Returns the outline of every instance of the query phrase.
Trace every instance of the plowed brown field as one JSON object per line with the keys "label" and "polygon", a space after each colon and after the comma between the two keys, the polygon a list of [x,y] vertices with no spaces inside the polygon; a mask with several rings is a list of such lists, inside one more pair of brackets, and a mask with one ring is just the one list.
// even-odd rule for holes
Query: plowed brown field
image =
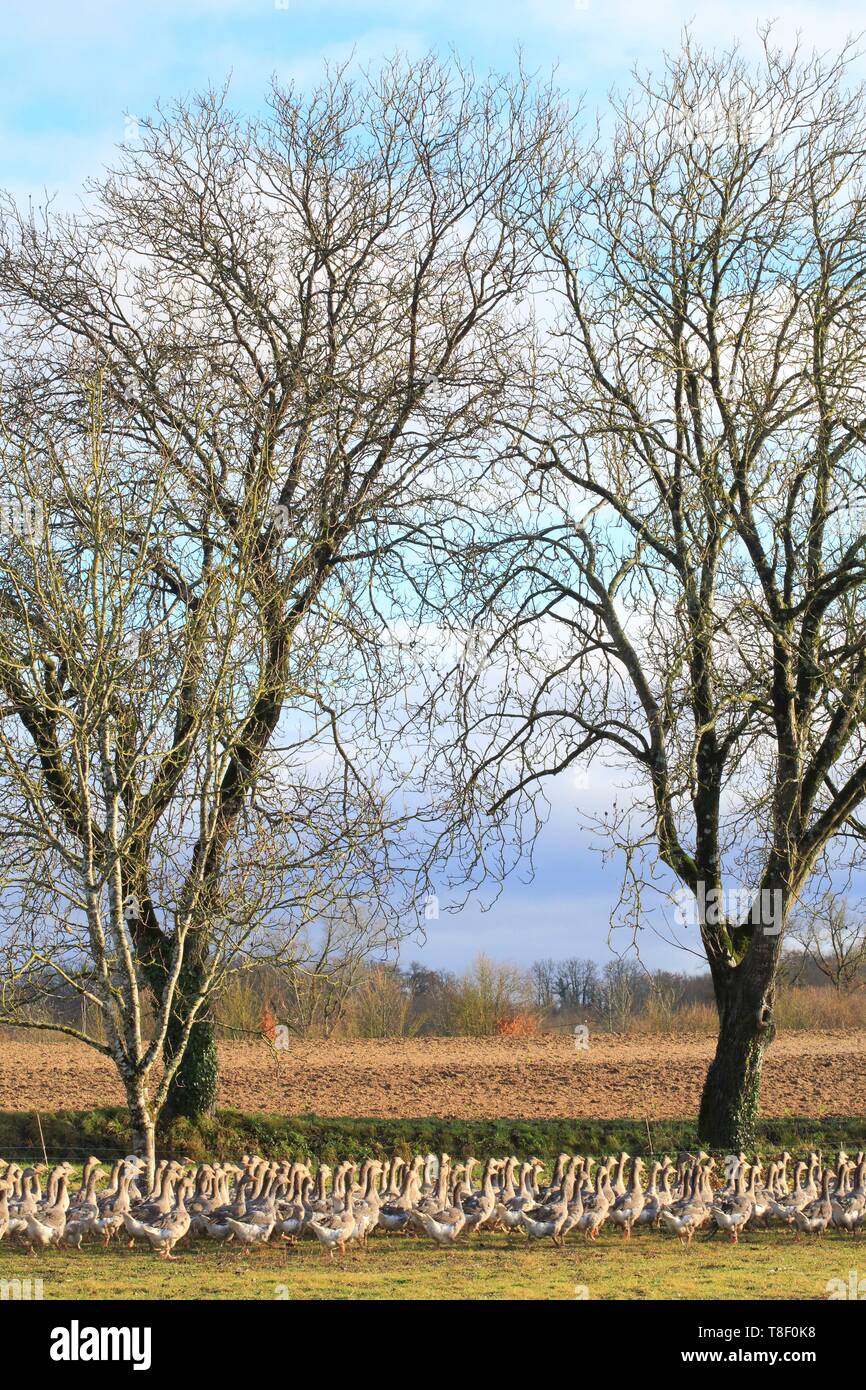
{"label": "plowed brown field", "polygon": [[[292,1042],[287,1051],[276,1052],[264,1043],[221,1043],[220,1105],[248,1111],[352,1117],[528,1118],[545,1117],[612,1119],[625,1117],[686,1118],[694,1115],[713,1046],[710,1038],[593,1036],[588,1051],[576,1050],[571,1036],[551,1034],[530,1038],[441,1038],[377,1041]],[[766,1061],[761,1110],[767,1116],[866,1113],[866,1030],[784,1035],[773,1046]],[[80,1043],[0,1040],[0,1110],[82,1109],[124,1102],[112,1064]]]}

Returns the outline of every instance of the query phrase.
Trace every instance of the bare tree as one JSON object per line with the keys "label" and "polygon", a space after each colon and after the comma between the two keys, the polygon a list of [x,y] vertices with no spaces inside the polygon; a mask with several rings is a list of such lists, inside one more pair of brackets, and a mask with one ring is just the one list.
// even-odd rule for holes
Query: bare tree
{"label": "bare tree", "polygon": [[[352,815],[347,814],[343,769],[310,766],[314,745],[274,747],[255,769],[244,809],[227,824],[221,813],[225,782],[268,673],[267,620],[248,595],[249,542],[237,548],[235,565],[215,560],[204,566],[193,597],[187,591],[189,523],[177,526],[177,460],[152,458],[143,477],[105,424],[99,381],[83,388],[81,447],[48,439],[4,448],[0,466],[6,496],[17,495],[19,522],[0,539],[0,691],[0,790],[4,811],[4,859],[0,900],[0,1020],[40,1029],[54,1029],[88,1043],[114,1060],[126,1091],[135,1140],[152,1164],[155,1126],[196,1026],[228,971],[268,959],[303,959],[308,925],[344,898],[382,891],[387,873],[381,794],[355,788]],[[288,667],[294,687],[315,691],[319,650],[310,624]],[[52,1005],[59,991],[81,1000],[82,1026],[61,1020]],[[39,497],[39,525],[29,502]]]}
{"label": "bare tree", "polygon": [[[604,133],[545,147],[535,186],[535,246],[549,284],[551,330],[531,363],[537,396],[512,429],[497,478],[502,493],[487,535],[463,555],[466,621],[485,628],[495,671],[461,673],[463,740],[452,765],[500,853],[507,836],[535,834],[546,779],[601,757],[629,784],[602,822],[627,867],[618,921],[642,927],[651,886],[679,885],[689,897],[711,971],[720,1019],[718,1044],[700,1105],[700,1135],[713,1145],[748,1146],[754,1135],[762,1060],[773,1035],[776,972],[789,912],[831,843],[859,853],[858,809],[866,792],[866,625],[864,621],[866,461],[866,103],[862,87],[848,88],[847,52],[831,63],[776,52],[767,37],[763,62],[752,68],[735,54],[707,56],[688,42],[658,80],[638,77]],[[469,863],[478,859],[478,844],[454,831]]]}
{"label": "bare tree", "polygon": [[597,964],[590,959],[569,958],[557,964],[555,988],[560,1007],[564,1009],[591,1009],[597,1004],[600,991]]}
{"label": "bare tree", "polygon": [[530,969],[535,1005],[541,1009],[552,1009],[555,1002],[556,994],[557,962],[550,958],[535,961]]}
{"label": "bare tree", "polygon": [[285,1018],[288,1027],[300,1037],[329,1037],[343,1019],[348,1002],[369,968],[378,966],[398,936],[382,911],[371,916],[363,910],[364,904],[347,904],[342,911],[320,917],[314,948],[288,972],[285,982],[286,1009]]}
{"label": "bare tree", "polygon": [[631,958],[617,958],[606,963],[602,972],[601,1005],[607,1018],[609,1028],[613,1031],[625,1031],[639,1006],[641,995],[646,993],[646,976],[638,961]]}
{"label": "bare tree", "polygon": [[[229,849],[262,787],[271,749],[329,739],[342,775],[347,815],[365,782],[364,750],[355,747],[360,701],[340,695],[366,686],[365,719],[369,732],[402,684],[405,650],[389,639],[405,603],[407,550],[430,552],[460,493],[464,460],[480,458],[517,357],[521,329],[504,311],[529,272],[501,215],[503,201],[526,167],[525,83],[481,82],[429,60],[353,80],[336,71],[309,97],[275,87],[266,121],[241,123],[216,93],[140,124],[140,142],[122,151],[116,168],[89,187],[86,211],[71,217],[22,212],[6,200],[0,250],[0,311],[3,315],[2,412],[11,447],[28,445],[29,422],[48,413],[59,452],[78,429],[81,372],[102,375],[104,413],[129,463],[130,498],[151,488],[161,460],[171,459],[172,475],[146,561],[197,661],[195,628],[210,621],[210,597],[230,575],[258,643],[244,716],[212,753],[219,768],[208,833],[193,845],[190,883],[220,884]],[[124,829],[118,900],[140,902],[131,937],[158,1009],[171,991],[176,1005],[165,1032],[166,1060],[185,1054],[174,1072],[169,1108],[193,1116],[213,1103],[215,1076],[214,1034],[205,1013],[193,1013],[208,967],[209,933],[198,930],[184,950],[183,977],[176,982],[176,927],[161,915],[151,880],[155,834],[189,770],[197,718],[192,676],[179,695],[172,738],[148,787],[128,788],[135,815]],[[55,716],[42,676],[28,732],[37,739]],[[286,834],[315,825],[316,810],[303,797],[281,822]],[[45,768],[42,789],[64,808],[66,792]],[[303,675],[305,650],[317,652],[318,679]],[[407,778],[413,752],[404,745],[400,775]],[[11,695],[9,717],[20,718],[24,706]]]}
{"label": "bare tree", "polygon": [[828,891],[815,902],[800,902],[792,919],[790,936],[802,946],[804,959],[810,961],[838,992],[844,992],[862,984],[866,962],[866,921],[861,913],[851,917],[847,900]]}

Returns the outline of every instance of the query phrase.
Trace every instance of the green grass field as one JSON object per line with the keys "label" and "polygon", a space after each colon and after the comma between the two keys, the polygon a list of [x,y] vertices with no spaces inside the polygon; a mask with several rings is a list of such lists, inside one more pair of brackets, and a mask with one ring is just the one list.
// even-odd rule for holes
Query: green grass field
{"label": "green grass field", "polygon": [[366,1250],[349,1250],[343,1263],[322,1256],[316,1243],[275,1246],[252,1251],[206,1243],[181,1244],[176,1263],[166,1263],[146,1248],[112,1245],[107,1251],[91,1243],[78,1251],[53,1250],[34,1257],[4,1241],[0,1247],[0,1280],[41,1279],[44,1299],[372,1299],[487,1299],[827,1299],[829,1279],[848,1281],[851,1269],[866,1277],[866,1243],[832,1232],[822,1239],[797,1242],[788,1230],[748,1234],[736,1245],[700,1233],[689,1251],[674,1238],[652,1232],[639,1233],[628,1245],[616,1231],[605,1230],[594,1247],[580,1238],[560,1252],[549,1243],[529,1246],[523,1237],[499,1235],[475,1237],[452,1251],[442,1251],[425,1239],[373,1236]]}

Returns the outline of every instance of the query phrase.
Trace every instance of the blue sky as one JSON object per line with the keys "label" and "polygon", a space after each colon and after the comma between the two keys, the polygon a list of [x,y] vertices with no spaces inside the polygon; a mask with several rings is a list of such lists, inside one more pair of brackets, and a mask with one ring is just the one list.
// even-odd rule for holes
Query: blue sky
{"label": "blue sky", "polygon": [[[726,47],[736,38],[746,52],[756,49],[758,23],[775,18],[777,38],[790,41],[798,32],[806,48],[833,49],[866,26],[863,9],[852,3],[752,4],[737,0],[702,8],[676,0],[392,0],[329,0],[110,0],[3,0],[0,48],[0,185],[21,198],[41,202],[46,189],[67,205],[75,201],[85,178],[111,157],[113,147],[129,135],[128,119],[146,115],[155,104],[230,79],[233,104],[248,111],[260,104],[271,75],[306,85],[318,78],[324,59],[374,61],[399,49],[410,56],[453,45],[480,68],[512,66],[519,47],[529,68],[558,67],[560,82],[598,105],[611,85],[626,84],[632,65],[655,66],[663,49],[676,47],[684,23],[707,45]],[[603,864],[579,825],[577,802],[602,807],[615,781],[594,773],[590,788],[557,787],[552,817],[538,849],[534,882],[513,879],[489,914],[474,907],[429,923],[426,947],[408,946],[403,955],[454,968],[467,964],[479,950],[525,964],[542,955],[607,957],[607,923],[618,880],[615,864]],[[700,963],[647,931],[642,933],[641,952],[648,965],[692,969]]]}
{"label": "blue sky", "polygon": [[849,0],[827,3],[752,4],[742,0],[701,7],[674,0],[464,0],[266,0],[3,0],[0,48],[0,182],[20,194],[39,193],[45,186],[71,198],[83,179],[124,138],[126,117],[148,113],[156,99],[185,94],[231,75],[234,101],[247,109],[259,103],[271,73],[307,84],[320,72],[323,58],[342,59],[354,52],[364,61],[399,49],[410,54],[453,45],[482,66],[507,67],[520,46],[530,67],[558,64],[561,81],[599,101],[612,83],[624,82],[633,63],[652,65],[662,48],[675,46],[683,24],[693,20],[694,33],[706,43],[726,45],[736,36],[747,50],[755,46],[758,21],[776,18],[779,38],[790,38],[799,31],[807,45],[832,48],[865,25],[862,9]]}

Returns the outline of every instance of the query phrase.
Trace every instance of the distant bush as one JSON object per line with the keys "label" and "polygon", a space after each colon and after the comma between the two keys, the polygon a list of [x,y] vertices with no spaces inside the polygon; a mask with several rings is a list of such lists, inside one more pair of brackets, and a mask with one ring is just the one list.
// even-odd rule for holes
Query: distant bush
{"label": "distant bush", "polygon": [[497,963],[480,954],[469,972],[457,981],[454,988],[450,1031],[457,1035],[476,1036],[492,1036],[500,1032],[500,1023],[526,1011],[532,1000],[527,974],[514,966]]}
{"label": "distant bush", "polygon": [[261,991],[247,975],[237,975],[230,978],[219,998],[216,1015],[220,1031],[226,1037],[260,1036],[262,1031],[262,1019],[264,1004]]}
{"label": "distant bush", "polygon": [[342,1031],[351,1036],[368,1039],[409,1036],[418,1031],[418,1025],[411,1017],[411,1001],[398,970],[384,966],[378,966],[368,971],[363,980],[348,1002],[344,1017]]}
{"label": "distant bush", "polygon": [[625,1031],[629,1036],[649,1036],[662,1034],[715,1035],[718,1029],[718,1016],[714,1005],[706,1003],[694,1003],[682,1004],[671,1012],[655,1007],[651,1001],[645,1008],[629,1019]]}
{"label": "distant bush", "polygon": [[536,1035],[539,1031],[539,1018],[537,1014],[522,1013],[503,1017],[497,1021],[497,1034],[501,1036],[520,1037],[527,1037]]}
{"label": "distant bush", "polygon": [[812,1030],[827,1030],[862,1027],[866,1026],[866,996],[865,992],[850,993],[840,992],[829,986],[810,985],[790,988],[781,990],[776,1003],[776,1020],[780,1028],[793,1031]]}

